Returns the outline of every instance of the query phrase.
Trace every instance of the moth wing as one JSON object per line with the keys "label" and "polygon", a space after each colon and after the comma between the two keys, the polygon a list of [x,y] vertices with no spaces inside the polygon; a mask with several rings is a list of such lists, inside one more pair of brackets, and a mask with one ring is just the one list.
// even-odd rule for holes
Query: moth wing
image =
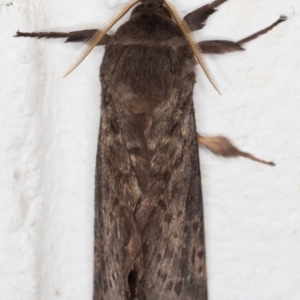
{"label": "moth wing", "polygon": [[119,167],[118,163],[113,164],[112,161],[120,158],[124,152],[118,144],[118,140],[112,137],[111,130],[108,119],[110,118],[110,108],[102,107],[102,111],[97,156],[96,171],[95,204],[95,239],[94,243],[95,247],[94,262],[94,300],[121,300],[128,299],[127,279],[124,273],[124,267],[125,253],[124,248],[129,238],[128,226],[125,216],[133,213],[127,211],[131,209],[122,204],[122,197],[116,185],[120,184],[114,173],[114,166]]}
{"label": "moth wing", "polygon": [[[154,300],[161,299],[170,300],[178,299],[207,300],[207,288],[205,256],[203,207],[197,138],[193,104],[190,98],[190,108],[183,121],[186,125],[186,131],[182,140],[182,145],[184,153],[183,160],[178,168],[174,168],[173,173],[170,177],[169,182],[162,197],[163,201],[159,201],[155,215],[145,229],[143,233],[145,261],[145,274],[143,279],[141,299]],[[152,229],[157,227],[156,231]]]}

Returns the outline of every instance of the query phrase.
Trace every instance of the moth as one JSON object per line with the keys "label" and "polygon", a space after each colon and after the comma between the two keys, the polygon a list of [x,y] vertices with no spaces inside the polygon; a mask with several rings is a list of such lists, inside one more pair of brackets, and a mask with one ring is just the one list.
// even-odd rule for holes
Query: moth
{"label": "moth", "polygon": [[[66,42],[86,42],[88,47],[75,65],[75,68],[95,46],[105,46],[105,52],[100,70],[100,79],[102,88],[101,109],[101,119],[96,168],[95,209],[94,300],[129,300],[188,299],[207,300],[207,278],[206,273],[203,210],[198,151],[198,143],[216,154],[226,157],[241,156],[270,165],[275,164],[260,159],[233,146],[229,140],[223,137],[204,137],[196,132],[193,99],[193,88],[196,81],[195,66],[198,61],[217,90],[218,87],[210,75],[202,54],[222,54],[244,50],[243,45],[265,33],[287,19],[283,16],[270,26],[236,42],[225,40],[192,41],[190,32],[202,29],[207,19],[225,0],[216,0],[188,14],[182,20],[171,3],[163,0],[135,0],[127,3],[124,8],[104,30],[93,29],[69,32],[17,32],[16,37],[57,38],[67,38]],[[111,35],[107,33],[114,23],[126,14],[132,8],[129,19]]]}

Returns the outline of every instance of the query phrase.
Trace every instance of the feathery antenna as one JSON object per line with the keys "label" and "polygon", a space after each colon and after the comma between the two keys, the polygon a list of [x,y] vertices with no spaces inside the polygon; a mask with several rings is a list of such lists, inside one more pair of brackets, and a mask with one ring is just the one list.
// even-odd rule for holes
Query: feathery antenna
{"label": "feathery antenna", "polygon": [[198,44],[195,43],[191,35],[191,33],[186,23],[183,18],[181,18],[175,6],[168,1],[164,1],[167,7],[171,13],[182,32],[188,42],[198,61],[204,72],[211,83],[215,89],[219,94],[221,94],[220,90],[209,69],[203,56],[201,49]]}
{"label": "feathery antenna", "polygon": [[77,68],[80,64],[88,55],[101,40],[105,35],[113,26],[116,22],[120,20],[131,8],[139,2],[141,2],[138,0],[132,0],[128,2],[122,7],[122,8],[107,24],[102,30],[97,30],[93,37],[87,42],[87,46],[82,53],[78,58],[70,67],[67,71],[64,76],[65,77],[68,75]]}

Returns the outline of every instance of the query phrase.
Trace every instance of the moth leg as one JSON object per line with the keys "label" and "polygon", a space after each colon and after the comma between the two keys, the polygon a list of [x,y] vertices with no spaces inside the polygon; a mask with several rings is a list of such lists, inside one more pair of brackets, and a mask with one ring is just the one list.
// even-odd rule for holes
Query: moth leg
{"label": "moth leg", "polygon": [[259,31],[247,37],[236,42],[229,41],[225,40],[218,40],[202,41],[198,43],[203,53],[208,54],[221,54],[233,52],[237,51],[241,51],[246,50],[241,46],[249,42],[266,33],[275,27],[279,24],[283,22],[287,19],[287,17],[282,15],[278,20],[271,25],[262,30]]}
{"label": "moth leg", "polygon": [[201,145],[205,147],[216,155],[226,157],[226,158],[237,157],[241,156],[258,162],[272,166],[276,165],[272,162],[266,161],[258,158],[249,153],[241,151],[232,144],[231,141],[226,138],[221,136],[209,137],[204,137],[197,133],[198,143]]}
{"label": "moth leg", "polygon": [[[92,38],[92,36],[96,33],[97,29],[91,29],[89,30],[75,31],[67,33],[68,32],[34,32],[28,33],[30,32],[23,32],[17,31],[15,37],[34,37],[39,39],[42,38],[66,38],[68,39],[64,42],[85,42]],[[104,45],[107,43],[111,36],[110,36],[106,34],[103,38],[99,43],[98,45]]]}
{"label": "moth leg", "polygon": [[188,26],[191,31],[193,31],[201,29],[205,26],[205,22],[209,16],[213,14],[216,10],[215,8],[223,3],[227,1],[228,0],[216,0],[211,3],[203,6],[196,10],[188,14],[184,17],[184,19]]}

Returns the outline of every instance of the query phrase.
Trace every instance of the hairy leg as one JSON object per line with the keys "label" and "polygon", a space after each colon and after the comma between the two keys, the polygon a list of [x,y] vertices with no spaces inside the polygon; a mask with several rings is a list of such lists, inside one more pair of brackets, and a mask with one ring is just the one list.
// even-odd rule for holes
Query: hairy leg
{"label": "hairy leg", "polygon": [[223,3],[227,1],[228,0],[216,0],[211,3],[203,6],[196,10],[188,14],[184,17],[184,19],[191,31],[202,29],[205,25],[204,21],[205,22],[209,16],[215,12],[216,10],[215,8]]}
{"label": "hairy leg", "polygon": [[258,162],[272,166],[276,165],[272,162],[262,160],[256,157],[249,153],[245,152],[242,151],[237,148],[226,138],[221,136],[211,137],[204,137],[199,134],[198,135],[198,143],[208,149],[216,155],[226,157],[226,158],[237,157],[241,156]]}
{"label": "hairy leg", "polygon": [[239,41],[235,42],[224,40],[217,40],[203,41],[198,43],[203,53],[208,54],[221,54],[233,52],[237,51],[241,51],[246,50],[241,46],[249,42],[266,33],[275,27],[279,24],[285,21],[288,18],[285,16],[280,16],[280,18],[275,22],[271,25],[262,30],[259,31]]}
{"label": "hairy leg", "polygon": [[[32,37],[40,39],[41,38],[66,38],[68,39],[64,42],[85,42],[92,38],[92,37],[98,29],[91,29],[89,30],[75,31],[67,33],[68,32],[30,32],[32,33],[18,31],[15,36],[16,37]],[[108,41],[110,37],[110,36],[106,34],[103,38],[98,45],[105,45]]]}
{"label": "hairy leg", "polygon": [[[233,157],[237,157],[241,156],[267,165],[273,166],[276,165],[272,162],[266,161],[258,158],[249,153],[242,151],[237,148],[226,138],[221,136],[211,137],[204,137],[198,134],[198,143],[208,149],[215,154],[221,156],[228,158]],[[255,39],[261,35],[265,34],[279,24],[287,19],[285,16],[281,16],[278,20],[271,25],[266,28],[255,33],[237,42],[228,41],[224,40],[216,40],[199,42],[199,45],[203,52],[203,53],[216,54],[222,54],[232,52],[245,50],[242,45],[250,41]]]}

